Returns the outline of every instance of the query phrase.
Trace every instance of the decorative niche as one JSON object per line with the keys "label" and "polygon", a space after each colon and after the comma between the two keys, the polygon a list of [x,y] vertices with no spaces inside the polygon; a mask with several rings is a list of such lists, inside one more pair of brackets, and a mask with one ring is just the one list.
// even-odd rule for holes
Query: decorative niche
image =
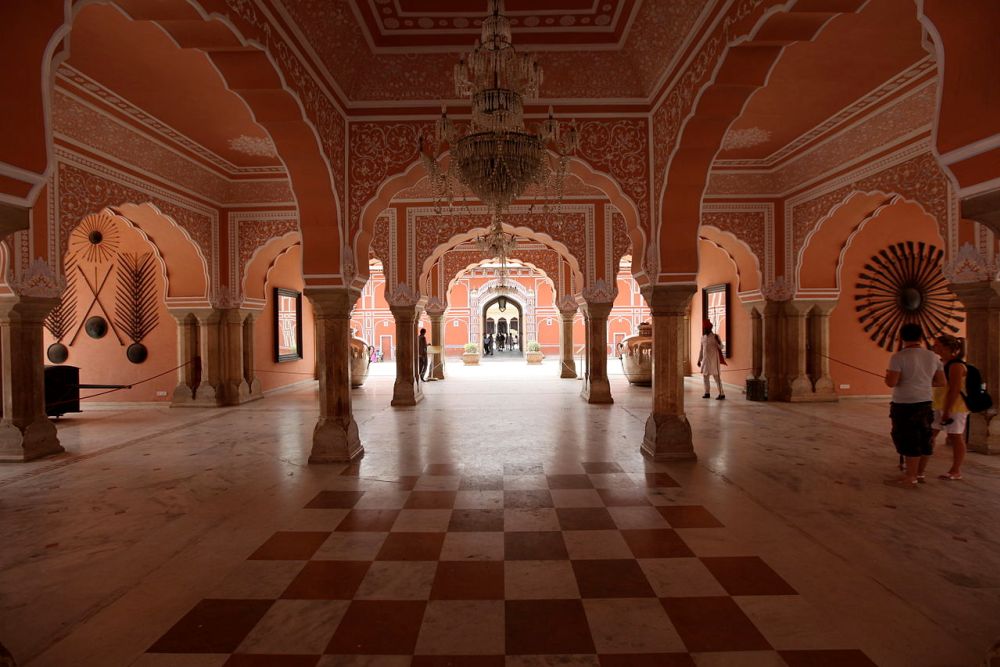
{"label": "decorative niche", "polygon": [[302,360],[302,292],[285,288],[276,287],[273,292],[274,312],[274,343],[275,361],[279,363]]}
{"label": "decorative niche", "polygon": [[703,319],[712,323],[714,332],[720,337],[725,357],[730,358],[732,354],[730,323],[730,282],[708,286],[702,289],[702,307]]}

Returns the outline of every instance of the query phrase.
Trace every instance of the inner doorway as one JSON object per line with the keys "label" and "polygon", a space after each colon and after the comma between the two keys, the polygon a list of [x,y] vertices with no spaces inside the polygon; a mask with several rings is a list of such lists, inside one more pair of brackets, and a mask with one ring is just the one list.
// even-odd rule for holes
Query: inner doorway
{"label": "inner doorway", "polygon": [[488,355],[484,351],[484,356],[503,357],[521,357],[524,343],[521,323],[525,320],[521,305],[515,301],[509,299],[503,294],[486,303],[482,310],[483,332],[492,339],[492,354]]}

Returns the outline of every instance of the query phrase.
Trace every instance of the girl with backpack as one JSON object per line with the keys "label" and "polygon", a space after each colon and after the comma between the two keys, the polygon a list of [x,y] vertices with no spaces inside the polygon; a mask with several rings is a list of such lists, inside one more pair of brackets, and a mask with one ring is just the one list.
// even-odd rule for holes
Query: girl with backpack
{"label": "girl with backpack", "polygon": [[966,453],[965,432],[969,413],[962,394],[966,384],[967,367],[962,357],[963,342],[959,338],[944,333],[936,338],[933,348],[944,365],[944,373],[947,380],[947,386],[934,388],[934,402],[935,420],[932,426],[935,438],[939,431],[944,431],[946,435],[946,443],[952,447],[953,459],[951,467],[946,474],[939,475],[939,479],[949,481],[962,480],[961,467]]}

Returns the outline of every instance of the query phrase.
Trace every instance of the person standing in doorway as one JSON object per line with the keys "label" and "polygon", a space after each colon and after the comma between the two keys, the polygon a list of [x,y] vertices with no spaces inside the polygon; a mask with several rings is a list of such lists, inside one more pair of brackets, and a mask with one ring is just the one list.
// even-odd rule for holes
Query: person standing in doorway
{"label": "person standing in doorway", "polygon": [[937,355],[921,346],[923,334],[920,324],[908,323],[899,328],[902,348],[891,356],[885,378],[886,385],[892,389],[892,401],[890,405],[891,437],[898,452],[905,460],[904,475],[900,478],[886,480],[886,484],[913,489],[924,477],[927,462],[933,450],[932,437],[932,426],[934,419],[932,403],[933,387],[944,387],[946,382],[941,361]]}
{"label": "person standing in doorway", "polygon": [[706,320],[703,326],[703,334],[699,356],[698,363],[703,375],[705,392],[702,398],[710,398],[711,378],[715,378],[718,391],[717,400],[725,400],[725,395],[721,380],[721,366],[725,364],[724,353],[721,341],[718,335],[714,333],[712,323]]}
{"label": "person standing in doorway", "polygon": [[426,372],[428,368],[428,343],[426,339],[426,328],[421,328],[419,332],[418,343],[418,380],[424,381]]}

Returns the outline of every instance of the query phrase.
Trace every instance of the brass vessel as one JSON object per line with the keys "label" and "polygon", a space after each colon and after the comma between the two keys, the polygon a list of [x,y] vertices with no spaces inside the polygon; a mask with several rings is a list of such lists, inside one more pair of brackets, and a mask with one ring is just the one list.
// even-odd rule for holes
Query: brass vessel
{"label": "brass vessel", "polygon": [[624,373],[630,383],[642,386],[651,386],[652,382],[653,347],[652,326],[647,321],[638,325],[638,333],[623,340],[618,346],[618,355],[621,360]]}
{"label": "brass vessel", "polygon": [[351,387],[359,387],[363,385],[368,375],[372,348],[362,339],[355,336],[355,329],[352,328],[352,336],[350,346],[351,382]]}

